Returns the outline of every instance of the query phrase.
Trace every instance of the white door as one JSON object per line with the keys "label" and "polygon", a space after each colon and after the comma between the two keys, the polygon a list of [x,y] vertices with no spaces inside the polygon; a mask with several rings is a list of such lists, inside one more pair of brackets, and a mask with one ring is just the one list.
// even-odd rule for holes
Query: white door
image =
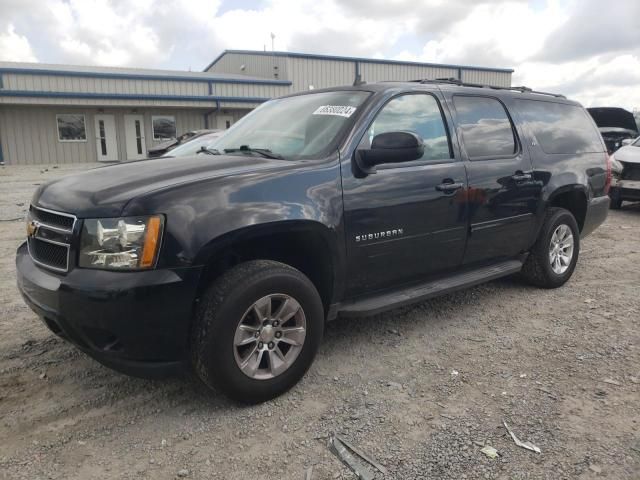
{"label": "white door", "polygon": [[217,128],[220,129],[224,130],[230,128],[231,126],[234,122],[233,120],[233,116],[229,115],[218,115],[217,118]]}
{"label": "white door", "polygon": [[127,159],[131,160],[147,158],[144,129],[144,117],[141,115],[124,115],[125,135]]}
{"label": "white door", "polygon": [[95,116],[95,128],[97,155],[98,161],[118,161],[118,148],[116,136],[115,120],[114,115],[100,114]]}

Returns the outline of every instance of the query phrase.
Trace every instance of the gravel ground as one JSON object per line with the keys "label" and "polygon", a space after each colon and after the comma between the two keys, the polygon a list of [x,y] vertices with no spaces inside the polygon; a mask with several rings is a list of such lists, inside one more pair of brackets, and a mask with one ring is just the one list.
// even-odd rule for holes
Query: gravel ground
{"label": "gravel ground", "polygon": [[[303,479],[306,468],[313,467],[313,479],[356,478],[327,449],[327,439],[334,431],[370,454],[388,469],[387,479],[640,479],[640,295],[640,204],[628,204],[620,211],[612,211],[606,223],[583,243],[578,268],[568,285],[556,290],[539,290],[514,279],[505,279],[379,316],[331,323],[316,361],[303,381],[289,393],[273,401],[253,407],[241,407],[185,378],[154,382],[131,378],[109,371],[50,333],[21,301],[15,285],[14,251],[25,235],[22,219],[34,187],[44,180],[89,166],[61,167],[56,169],[0,167],[0,478],[100,479],[105,478],[147,479],[197,478],[218,479]],[[541,448],[540,454],[516,446],[501,423],[505,420],[520,439]],[[497,449],[499,456],[493,460],[480,451],[487,444]]]}

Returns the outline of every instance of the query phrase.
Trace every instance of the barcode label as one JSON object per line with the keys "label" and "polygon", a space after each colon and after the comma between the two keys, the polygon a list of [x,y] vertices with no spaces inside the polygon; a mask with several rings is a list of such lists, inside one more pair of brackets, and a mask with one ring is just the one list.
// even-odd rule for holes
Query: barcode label
{"label": "barcode label", "polygon": [[321,106],[313,112],[313,115],[331,115],[340,116],[348,118],[356,111],[356,107],[350,106],[343,106],[327,105],[325,106]]}

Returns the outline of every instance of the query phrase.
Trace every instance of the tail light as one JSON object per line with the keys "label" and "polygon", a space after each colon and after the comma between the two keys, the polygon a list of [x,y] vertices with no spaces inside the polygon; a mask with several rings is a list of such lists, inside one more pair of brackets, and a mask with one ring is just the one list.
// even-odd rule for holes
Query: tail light
{"label": "tail light", "polygon": [[606,173],[605,186],[604,188],[605,194],[608,194],[611,186],[612,180],[612,161],[610,156],[606,153],[605,152],[606,168]]}

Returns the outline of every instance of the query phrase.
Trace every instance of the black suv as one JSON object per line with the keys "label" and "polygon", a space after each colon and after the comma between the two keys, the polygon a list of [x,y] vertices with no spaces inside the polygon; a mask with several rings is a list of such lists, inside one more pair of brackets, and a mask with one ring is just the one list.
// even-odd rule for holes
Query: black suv
{"label": "black suv", "polygon": [[50,329],[107,366],[134,375],[157,376],[192,368],[203,381],[244,402],[257,402],[277,396],[298,382],[313,361],[327,320],[376,313],[519,272],[534,285],[549,289],[563,285],[575,271],[581,239],[606,220],[609,204],[610,167],[603,142],[592,119],[580,105],[563,97],[519,88],[502,89],[444,81],[367,84],[313,91],[268,101],[237,123],[212,148],[192,157],[155,159],[103,167],[50,182],[36,190],[29,212],[27,242],[17,249],[18,285],[26,301]]}

